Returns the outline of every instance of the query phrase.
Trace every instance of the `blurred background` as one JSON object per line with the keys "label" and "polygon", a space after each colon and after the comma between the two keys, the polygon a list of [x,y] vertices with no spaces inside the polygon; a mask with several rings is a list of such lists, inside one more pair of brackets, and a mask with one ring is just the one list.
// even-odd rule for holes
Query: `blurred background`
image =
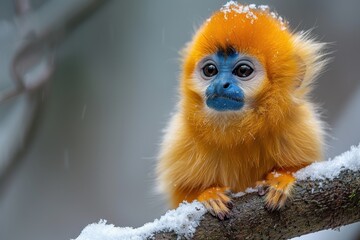
{"label": "blurred background", "polygon": [[[190,39],[196,28],[227,1],[192,0],[112,1],[88,1],[97,3],[85,11],[80,10],[89,4],[82,0],[31,0],[31,7],[14,8],[14,3],[23,1],[2,0],[0,4],[0,65],[0,90],[5,92],[13,83],[14,73],[9,74],[9,68],[14,51],[19,45],[37,38],[30,29],[48,24],[50,28],[45,33],[54,30],[50,37],[39,38],[41,54],[39,64],[55,54],[56,58],[55,65],[51,60],[47,66],[51,70],[46,79],[47,84],[27,92],[27,85],[15,96],[0,104],[0,163],[1,170],[0,185],[0,239],[13,240],[23,239],[32,240],[47,239],[58,240],[76,238],[87,224],[104,219],[117,226],[140,226],[162,215],[168,209],[162,198],[154,193],[154,167],[162,132],[176,103],[179,71],[179,52]],[[313,35],[322,41],[331,43],[329,48],[333,59],[320,79],[313,98],[324,108],[323,117],[329,125],[328,147],[326,157],[333,157],[360,143],[360,83],[358,74],[360,50],[360,0],[338,1],[334,0],[322,1],[301,0],[275,1],[242,1],[246,3],[267,4],[288,20],[292,29],[301,30],[313,29]],[[338,231],[330,230],[308,235],[297,239],[360,239],[360,223],[344,227]],[[61,15],[58,10],[51,13],[51,9],[70,9],[75,3],[80,3],[71,21],[64,23],[66,27],[62,28],[51,20],[69,17],[70,13]]]}

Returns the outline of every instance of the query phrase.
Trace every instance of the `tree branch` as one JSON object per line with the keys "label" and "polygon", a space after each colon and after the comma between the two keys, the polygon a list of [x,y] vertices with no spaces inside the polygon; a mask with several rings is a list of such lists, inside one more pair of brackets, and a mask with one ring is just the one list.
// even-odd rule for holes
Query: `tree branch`
{"label": "tree branch", "polygon": [[[355,171],[345,170],[337,177],[332,180],[303,180],[296,183],[292,199],[289,200],[284,208],[279,211],[275,211],[271,212],[264,208],[264,199],[256,193],[247,194],[239,198],[234,199],[234,207],[232,210],[232,216],[228,219],[221,221],[207,213],[196,230],[193,239],[286,239],[317,231],[341,226],[360,221],[360,171]],[[177,235],[173,232],[155,233],[155,239],[177,239]]]}
{"label": "tree branch", "polygon": [[270,211],[264,207],[264,198],[255,193],[249,193],[234,199],[234,206],[230,218],[222,221],[206,213],[205,207],[201,203],[181,204],[177,209],[169,211],[158,219],[141,227],[135,229],[130,227],[120,228],[107,224],[105,220],[87,226],[76,240],[92,240],[99,239],[103,240],[118,239],[182,239],[186,238],[199,239],[286,239],[317,231],[341,226],[360,221],[360,144],[329,161],[319,162],[314,163],[294,173],[297,180],[292,197],[280,211]]}

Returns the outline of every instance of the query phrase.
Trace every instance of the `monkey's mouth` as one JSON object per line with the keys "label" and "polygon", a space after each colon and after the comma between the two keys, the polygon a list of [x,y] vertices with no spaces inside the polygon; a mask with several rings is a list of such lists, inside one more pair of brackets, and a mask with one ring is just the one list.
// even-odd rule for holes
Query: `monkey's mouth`
{"label": "monkey's mouth", "polygon": [[215,110],[220,111],[233,111],[240,110],[244,105],[244,99],[242,98],[234,97],[230,95],[216,95],[209,96],[206,101],[207,106]]}
{"label": "monkey's mouth", "polygon": [[241,98],[237,98],[229,96],[223,95],[215,95],[214,99],[215,98],[221,98],[230,100],[232,101],[241,102],[245,101]]}

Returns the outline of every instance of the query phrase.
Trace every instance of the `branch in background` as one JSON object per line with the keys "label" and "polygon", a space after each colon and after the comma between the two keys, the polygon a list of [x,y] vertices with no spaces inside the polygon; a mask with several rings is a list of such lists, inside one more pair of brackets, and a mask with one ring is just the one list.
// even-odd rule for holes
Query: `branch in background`
{"label": "branch in background", "polygon": [[77,240],[95,240],[132,239],[172,239],[183,238],[204,239],[286,239],[317,231],[341,226],[360,221],[360,146],[352,147],[350,151],[344,153],[331,161],[315,163],[299,171],[295,174],[298,180],[294,188],[294,193],[292,199],[288,201],[285,207],[279,211],[269,211],[264,208],[264,199],[256,193],[249,193],[234,199],[234,207],[232,211],[232,216],[228,219],[221,221],[207,213],[203,216],[206,211],[200,203],[183,204],[178,209],[170,211],[160,218],[137,229],[129,228],[118,228],[103,221],[97,224],[91,224],[84,229]]}

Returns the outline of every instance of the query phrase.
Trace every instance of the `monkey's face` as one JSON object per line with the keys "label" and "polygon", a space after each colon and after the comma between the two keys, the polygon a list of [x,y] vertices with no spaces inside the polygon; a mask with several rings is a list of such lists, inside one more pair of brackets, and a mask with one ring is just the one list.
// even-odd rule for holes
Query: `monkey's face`
{"label": "monkey's face", "polygon": [[207,106],[208,107],[216,111],[239,111],[244,107],[255,93],[264,77],[264,70],[262,65],[255,57],[239,53],[235,49],[229,48],[230,49],[220,50],[216,53],[205,57],[198,62],[195,72],[195,80],[200,92],[203,93],[204,100]]}
{"label": "monkey's face", "polygon": [[229,7],[217,12],[207,21],[203,25],[194,36],[193,40],[184,51],[184,58],[183,73],[181,85],[183,105],[189,116],[204,117],[193,121],[207,121],[209,116],[241,116],[245,117],[248,112],[278,116],[290,105],[292,100],[291,92],[295,89],[296,81],[299,77],[299,63],[293,46],[293,38],[291,32],[286,29],[282,19],[262,6],[243,6],[230,1]]}

